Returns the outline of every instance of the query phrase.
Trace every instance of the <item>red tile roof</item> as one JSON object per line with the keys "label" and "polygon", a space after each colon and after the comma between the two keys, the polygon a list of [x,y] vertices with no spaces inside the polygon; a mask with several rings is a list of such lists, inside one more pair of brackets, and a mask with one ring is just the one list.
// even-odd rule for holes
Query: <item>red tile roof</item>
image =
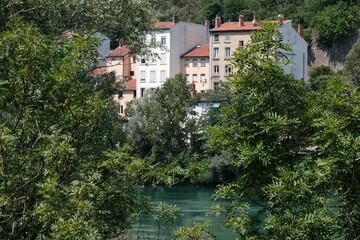
{"label": "red tile roof", "polygon": [[176,25],[176,24],[174,25],[173,22],[159,22],[155,23],[153,27],[156,28],[170,29],[170,28]]}
{"label": "red tile roof", "polygon": [[88,73],[88,76],[91,77],[96,77],[101,75],[107,73],[107,67],[100,67],[96,68],[91,72]]}
{"label": "red tile roof", "polygon": [[125,89],[123,90],[130,90],[128,91],[132,90],[136,90],[136,79],[131,79],[125,82]]}
{"label": "red tile roof", "polygon": [[183,57],[209,57],[209,44],[201,44],[203,45],[198,45],[194,48],[189,51],[182,56]]}
{"label": "red tile roof", "polygon": [[117,48],[111,51],[110,52],[107,56],[108,57],[115,57],[124,56],[131,51],[130,50],[130,49],[126,47],[117,47]]}
{"label": "red tile roof", "polygon": [[[229,22],[222,24],[220,27],[211,29],[210,32],[225,31],[249,31],[256,30],[260,27],[258,26],[253,26],[255,25],[251,22],[244,22],[244,26],[239,27],[239,22]],[[283,24],[285,24],[291,21],[292,20],[285,20]],[[267,21],[270,22],[279,22],[277,21]]]}

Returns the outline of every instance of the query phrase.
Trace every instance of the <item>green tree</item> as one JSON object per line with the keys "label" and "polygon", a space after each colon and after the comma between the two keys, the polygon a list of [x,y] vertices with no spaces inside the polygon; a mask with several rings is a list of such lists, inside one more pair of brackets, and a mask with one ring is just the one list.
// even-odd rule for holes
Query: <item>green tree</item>
{"label": "green tree", "polygon": [[342,38],[351,34],[355,32],[359,26],[360,18],[359,8],[358,4],[352,4],[348,2],[340,1],[335,4],[326,7],[318,14],[317,14],[312,18],[311,25],[318,32],[319,38],[319,42],[323,44],[330,45],[332,42],[341,40]]}
{"label": "green tree", "polygon": [[204,19],[202,20],[209,20],[210,28],[213,28],[215,25],[215,18],[217,15],[221,16],[223,12],[223,1],[221,0],[202,0],[201,3],[201,5],[202,9],[201,14]]}
{"label": "green tree", "polygon": [[352,48],[346,57],[345,66],[346,71],[350,74],[350,78],[353,84],[357,85],[358,87],[360,84],[360,60],[359,62],[360,56],[360,40],[358,40],[352,47]]}
{"label": "green tree", "polygon": [[94,1],[90,0],[81,1],[71,0],[63,0],[59,1],[51,0],[47,1],[39,0],[27,0],[23,1],[11,0],[3,0],[0,5],[0,25],[2,30],[8,30],[11,22],[16,17],[23,17],[25,22],[30,22],[36,25],[43,34],[48,35],[53,35],[58,36],[66,31],[73,31],[100,32],[113,39],[120,39],[127,44],[137,50],[140,50],[143,45],[141,40],[147,32],[150,24],[154,22],[156,14],[153,5],[153,1],[137,0]]}
{"label": "green tree", "polygon": [[334,73],[330,68],[330,67],[322,65],[322,66],[317,67],[313,68],[310,74],[310,82],[308,85],[309,90],[314,91],[318,91],[321,89],[325,89],[327,85],[328,80],[331,75],[334,75]]}
{"label": "green tree", "polygon": [[[216,198],[230,198],[234,200],[215,207],[215,211],[226,213],[225,227],[231,227],[244,239],[270,239],[280,233],[278,229],[282,226],[271,226],[270,218],[272,211],[272,206],[268,202],[271,196],[267,188],[273,182],[288,172],[294,172],[303,157],[298,154],[308,144],[305,136],[303,115],[306,109],[304,86],[300,81],[296,81],[292,76],[284,73],[282,67],[289,62],[282,52],[291,50],[289,45],[282,43],[282,37],[277,29],[278,25],[274,23],[264,24],[260,23],[261,29],[253,33],[251,40],[244,48],[238,48],[231,61],[236,70],[229,83],[230,97],[230,103],[221,110],[219,123],[211,129],[213,146],[232,153],[234,165],[239,168],[239,173],[237,178],[234,182],[221,186],[216,193]],[[250,203],[257,206],[261,209],[256,213],[251,213],[249,209]],[[282,239],[283,234],[277,236]],[[265,224],[261,222],[265,218]]]}
{"label": "green tree", "polygon": [[[183,75],[179,74],[173,78],[169,78],[160,88],[155,89],[153,93],[143,99],[136,100],[135,111],[130,114],[128,131],[131,142],[135,146],[140,144],[139,139],[145,138],[147,139],[140,142],[146,142],[147,144],[145,156],[150,157],[155,164],[156,162],[166,164],[172,161],[179,154],[188,149],[186,142],[187,138],[186,131],[187,122],[190,108],[190,90]],[[139,121],[140,116],[144,117]],[[140,148],[142,152],[145,148]],[[137,135],[139,138],[135,139]]]}

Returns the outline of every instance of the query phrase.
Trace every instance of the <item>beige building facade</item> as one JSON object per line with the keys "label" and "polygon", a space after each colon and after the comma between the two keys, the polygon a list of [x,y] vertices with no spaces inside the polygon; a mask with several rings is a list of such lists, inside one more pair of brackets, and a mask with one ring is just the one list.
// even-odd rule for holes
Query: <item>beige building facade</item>
{"label": "beige building facade", "polygon": [[181,56],[181,71],[185,76],[188,84],[193,84],[193,94],[200,93],[204,93],[210,89],[210,72],[209,49],[209,45],[207,44],[197,45],[197,46]]}
{"label": "beige building facade", "polygon": [[[250,41],[252,32],[258,29],[260,27],[255,22],[259,20],[255,14],[253,21],[244,21],[244,16],[240,14],[238,22],[228,22],[221,24],[221,19],[218,15],[215,19],[215,27],[210,30],[210,89],[215,89],[221,81],[222,82],[227,81],[231,71],[230,59],[237,48],[244,46]],[[284,52],[294,65],[284,67],[285,72],[293,75],[297,79],[303,79],[306,83],[307,79],[307,44],[300,34],[291,27],[292,20],[284,20],[283,18],[275,22],[280,22],[279,31],[283,34],[285,43],[291,43],[292,52]]]}
{"label": "beige building facade", "polygon": [[136,64],[137,60],[136,56],[131,53],[130,49],[124,46],[120,46],[113,50],[107,55],[106,60],[107,72],[114,72],[118,82],[119,81],[124,82],[124,90],[118,94],[114,95],[114,100],[118,102],[120,106],[119,107],[119,114],[124,115],[127,103],[136,98],[136,75],[137,77],[136,68]]}

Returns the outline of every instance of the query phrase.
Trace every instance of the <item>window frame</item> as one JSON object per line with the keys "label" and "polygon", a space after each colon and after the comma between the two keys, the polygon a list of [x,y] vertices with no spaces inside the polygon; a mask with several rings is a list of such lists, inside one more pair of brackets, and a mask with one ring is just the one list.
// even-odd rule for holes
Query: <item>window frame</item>
{"label": "window frame", "polygon": [[219,48],[218,47],[214,47],[214,52],[213,50],[214,54],[214,59],[218,59],[219,57]]}
{"label": "window frame", "polygon": [[225,34],[225,42],[231,42],[231,35],[229,34]]}
{"label": "window frame", "polygon": [[162,36],[161,39],[161,44],[162,46],[166,46],[166,36]]}
{"label": "window frame", "polygon": [[215,76],[219,76],[219,65],[214,65],[214,69],[213,70],[215,71],[213,72]]}

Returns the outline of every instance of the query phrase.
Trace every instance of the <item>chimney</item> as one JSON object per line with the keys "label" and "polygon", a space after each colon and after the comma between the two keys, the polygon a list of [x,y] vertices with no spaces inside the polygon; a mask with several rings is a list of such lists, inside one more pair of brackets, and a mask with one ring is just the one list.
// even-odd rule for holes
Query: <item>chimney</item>
{"label": "chimney", "polygon": [[253,16],[253,21],[252,22],[255,27],[257,25],[258,17],[255,13]]}
{"label": "chimney", "polygon": [[245,26],[244,25],[244,15],[240,15],[239,18],[239,27]]}
{"label": "chimney", "polygon": [[298,25],[298,33],[302,38],[303,34],[303,26],[302,25]]}
{"label": "chimney", "polygon": [[175,15],[173,15],[172,20],[174,26],[178,21],[178,17]]}
{"label": "chimney", "polygon": [[218,28],[219,27],[218,22],[218,20],[219,16],[216,16],[215,19],[215,28]]}
{"label": "chimney", "polygon": [[221,25],[221,18],[222,17],[218,16],[218,27],[222,26]]}
{"label": "chimney", "polygon": [[123,47],[124,45],[124,44],[123,40],[119,40],[119,47]]}

